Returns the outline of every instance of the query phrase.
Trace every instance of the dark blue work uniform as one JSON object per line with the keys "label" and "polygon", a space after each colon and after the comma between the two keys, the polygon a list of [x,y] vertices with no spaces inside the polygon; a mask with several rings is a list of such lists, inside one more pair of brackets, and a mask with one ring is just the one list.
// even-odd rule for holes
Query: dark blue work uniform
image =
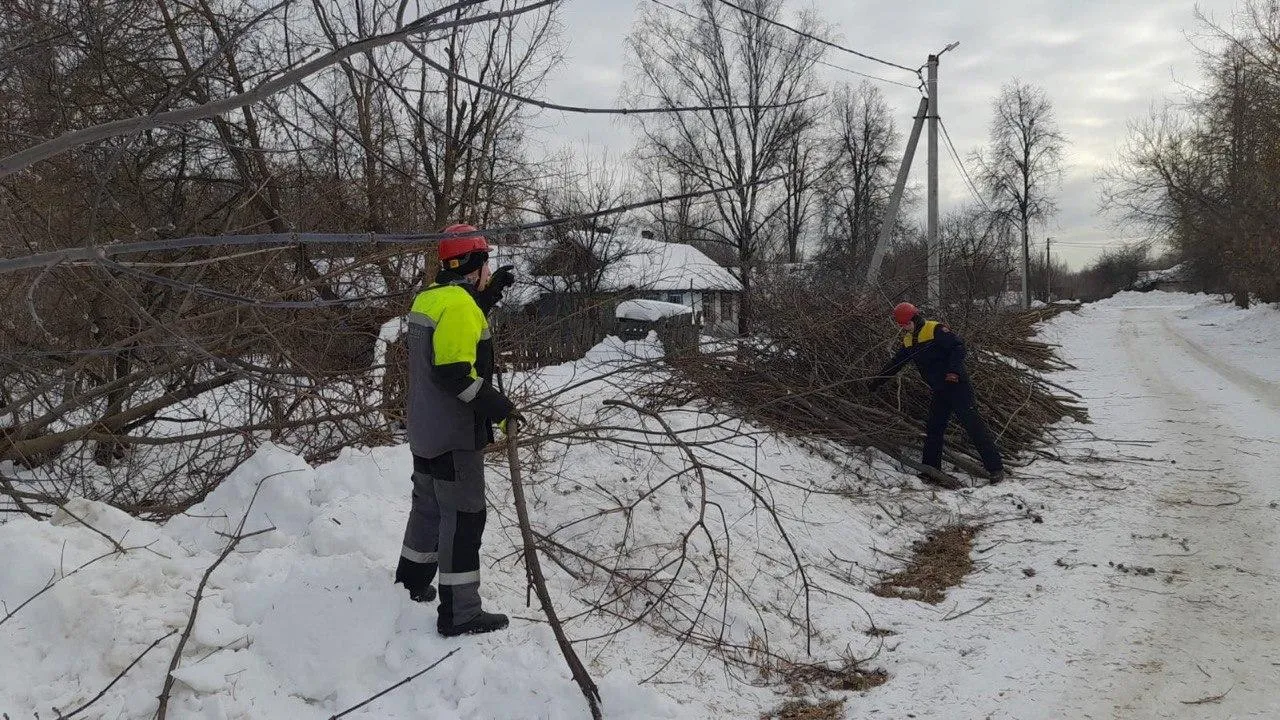
{"label": "dark blue work uniform", "polygon": [[[940,469],[945,431],[951,415],[955,415],[978,450],[987,471],[993,473],[1002,472],[1003,466],[999,451],[986,426],[977,411],[974,394],[965,366],[966,349],[962,339],[937,321],[927,321],[916,325],[902,337],[902,345],[889,363],[877,373],[873,388],[878,387],[902,369],[908,361],[913,362],[924,380],[933,390],[922,463]],[[956,377],[955,381],[946,380],[949,373]]]}

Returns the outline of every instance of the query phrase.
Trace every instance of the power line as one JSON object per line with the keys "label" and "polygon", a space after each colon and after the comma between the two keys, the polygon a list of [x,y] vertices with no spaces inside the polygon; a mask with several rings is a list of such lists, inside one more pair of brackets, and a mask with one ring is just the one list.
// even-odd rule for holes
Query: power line
{"label": "power line", "polygon": [[944,139],[948,147],[950,155],[957,168],[961,173],[966,185],[984,207],[988,205],[978,192],[976,184],[963,162],[958,152],[946,126],[941,117],[939,117],[939,125],[943,131]]}
{"label": "power line", "polygon": [[754,110],[775,109],[793,106],[822,96],[816,95],[782,103],[757,105],[739,105],[729,104],[698,106],[680,106],[637,108],[608,108],[575,106],[553,103],[522,95],[491,85],[486,84],[455,71],[433,60],[422,51],[408,44],[409,51],[426,65],[447,76],[470,86],[522,103],[545,109],[584,114],[614,114],[618,115],[659,114],[696,111]]}
{"label": "power line", "polygon": [[[458,236],[459,233],[436,232],[399,234],[286,232],[246,235],[196,236],[107,245],[70,247],[59,250],[10,258],[0,258],[0,274],[35,268],[50,268],[66,262],[85,262],[91,264],[103,264],[110,256],[206,247],[272,246],[312,245],[419,244]],[[496,239],[508,233],[527,231],[597,219],[667,203],[696,199],[721,193],[772,184],[781,180],[783,175],[775,175],[754,182],[723,186],[633,202],[588,212],[493,228],[482,228],[477,232]]]}
{"label": "power line", "polygon": [[[910,89],[918,89],[918,86],[863,72],[822,60],[820,56],[811,59],[817,64],[857,76]],[[650,0],[650,2],[690,19],[703,23],[711,23],[707,18],[698,16],[660,0]],[[746,39],[746,34],[727,28],[720,28],[739,37]],[[778,50],[784,50],[776,45],[765,43],[768,47]]]}
{"label": "power line", "polygon": [[716,0],[722,4],[754,17],[765,22],[787,30],[827,46],[889,67],[906,71],[914,74],[919,77],[921,68],[912,68],[885,60],[832,42],[803,31],[726,0]]}
{"label": "power line", "polygon": [[945,141],[949,149],[951,157],[957,168],[961,173],[969,190],[983,207],[990,212],[990,207],[979,191],[976,184],[964,164],[950,136],[946,126],[941,117],[939,117],[939,124],[942,128]]}
{"label": "power line", "polygon": [[990,211],[989,205],[976,188],[972,181],[967,176],[967,172],[958,157],[954,148],[948,140],[949,157],[956,168],[961,174],[966,188],[972,196],[985,210]]}

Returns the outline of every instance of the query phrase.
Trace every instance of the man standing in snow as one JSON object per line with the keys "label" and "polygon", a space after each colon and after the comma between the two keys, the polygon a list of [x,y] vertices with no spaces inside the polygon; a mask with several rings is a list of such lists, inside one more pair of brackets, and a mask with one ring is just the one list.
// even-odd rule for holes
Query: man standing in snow
{"label": "man standing in snow", "polygon": [[437,628],[445,636],[491,632],[508,626],[507,616],[483,611],[479,592],[480,546],[486,518],[483,450],[494,438],[493,423],[503,426],[514,413],[512,403],[492,385],[494,358],[491,335],[486,315],[515,280],[509,265],[490,275],[488,264],[490,246],[475,227],[458,224],[443,230],[456,236],[440,240],[438,253],[441,266],[434,283],[416,297],[408,316],[408,388],[405,413],[414,465],[412,503],[395,580],[405,586],[414,600],[427,603],[437,596],[431,584],[438,571],[440,601]]}
{"label": "man standing in snow", "polygon": [[965,366],[966,349],[962,339],[937,321],[926,321],[914,305],[904,302],[893,308],[893,318],[904,331],[902,344],[890,362],[881,369],[871,383],[871,390],[876,390],[903,368],[908,361],[912,361],[933,392],[922,459],[923,464],[940,469],[945,433],[950,417],[954,413],[979,452],[992,484],[1003,481],[1003,463],[998,449],[977,410],[974,393]]}

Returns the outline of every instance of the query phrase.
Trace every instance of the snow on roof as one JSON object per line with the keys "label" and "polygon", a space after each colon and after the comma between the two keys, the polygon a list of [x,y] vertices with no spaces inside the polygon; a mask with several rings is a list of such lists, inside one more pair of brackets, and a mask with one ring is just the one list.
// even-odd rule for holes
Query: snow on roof
{"label": "snow on roof", "polygon": [[636,234],[615,233],[603,241],[600,253],[611,259],[605,271],[601,289],[608,291],[639,289],[662,291],[695,290],[710,291],[742,291],[742,284],[730,271],[690,245],[643,238]]}
{"label": "snow on roof", "polygon": [[692,307],[679,304],[655,300],[643,299],[626,300],[618,304],[615,313],[616,318],[652,322],[656,322],[664,319],[693,313]]}

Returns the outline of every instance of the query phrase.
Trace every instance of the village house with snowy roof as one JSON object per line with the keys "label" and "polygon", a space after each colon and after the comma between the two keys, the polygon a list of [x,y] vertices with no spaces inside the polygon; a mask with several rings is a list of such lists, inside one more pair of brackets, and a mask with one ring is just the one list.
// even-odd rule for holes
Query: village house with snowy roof
{"label": "village house with snowy roof", "polygon": [[557,237],[539,238],[520,245],[499,245],[490,256],[493,266],[516,265],[518,284],[507,292],[503,304],[507,311],[544,318],[557,317],[583,312],[586,307],[603,335],[615,332],[617,320],[615,314],[619,302],[638,299],[659,301],[689,307],[688,319],[705,334],[724,337],[736,333],[743,286],[731,271],[691,245],[660,240],[653,231],[642,229],[596,227],[562,233]]}

